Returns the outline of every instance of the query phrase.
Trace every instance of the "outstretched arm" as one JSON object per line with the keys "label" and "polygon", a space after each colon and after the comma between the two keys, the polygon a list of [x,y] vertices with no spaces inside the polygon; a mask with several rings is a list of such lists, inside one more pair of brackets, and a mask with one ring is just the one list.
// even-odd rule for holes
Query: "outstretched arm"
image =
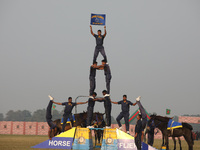
{"label": "outstretched arm", "polygon": [[84,102],[75,103],[78,105],[83,104],[89,103],[88,102],[88,101]]}
{"label": "outstretched arm", "polygon": [[104,35],[103,36],[105,37],[107,33],[106,30],[106,26],[104,26]]}
{"label": "outstretched arm", "polygon": [[93,65],[92,67],[97,69],[102,70],[104,69],[104,65],[95,66]]}
{"label": "outstretched arm", "polygon": [[62,105],[62,103],[54,102],[53,100],[53,103],[58,105]]}
{"label": "outstretched arm", "polygon": [[118,104],[118,102],[113,102],[110,98],[111,103],[116,104]]}
{"label": "outstretched arm", "polygon": [[92,26],[90,24],[90,30],[92,35],[94,36],[94,34],[92,30]]}
{"label": "outstretched arm", "polygon": [[93,99],[93,101],[101,101],[105,99],[103,98],[95,98],[97,99]]}

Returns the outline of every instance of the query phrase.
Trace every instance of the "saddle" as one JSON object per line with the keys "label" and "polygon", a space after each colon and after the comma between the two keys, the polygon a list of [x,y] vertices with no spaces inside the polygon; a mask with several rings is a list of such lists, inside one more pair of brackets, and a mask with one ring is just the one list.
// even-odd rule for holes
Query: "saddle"
{"label": "saddle", "polygon": [[173,130],[177,128],[182,128],[182,126],[183,128],[182,123],[176,122],[171,119],[170,119],[168,123],[167,130],[170,130],[171,131],[171,135],[173,135]]}
{"label": "saddle", "polygon": [[[66,123],[71,123],[70,118],[68,118]],[[73,115],[72,115],[74,123],[75,121],[75,116]],[[63,118],[61,118],[61,124],[63,124]]]}

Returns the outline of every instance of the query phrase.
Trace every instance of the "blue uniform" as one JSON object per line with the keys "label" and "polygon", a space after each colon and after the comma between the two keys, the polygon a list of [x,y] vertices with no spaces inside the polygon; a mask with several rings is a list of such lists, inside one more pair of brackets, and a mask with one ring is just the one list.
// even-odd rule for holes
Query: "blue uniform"
{"label": "blue uniform", "polygon": [[53,100],[50,100],[48,106],[47,105],[46,116],[46,120],[48,124],[50,127],[50,129],[54,129],[56,127],[56,123],[55,125],[52,120],[52,116],[51,111],[53,102],[51,101]]}
{"label": "blue uniform", "polygon": [[90,69],[90,73],[89,77],[90,83],[90,89],[89,94],[92,95],[96,87],[96,78],[95,80],[96,74],[96,68],[93,68],[91,65]]}
{"label": "blue uniform", "polygon": [[93,63],[97,61],[96,60],[98,56],[99,52],[101,53],[104,58],[104,60],[108,61],[107,60],[107,59],[103,45],[103,41],[105,37],[103,36],[105,35],[101,35],[99,36],[95,34],[94,35],[94,36],[96,40],[96,45],[94,53],[93,62]]}
{"label": "blue uniform", "polygon": [[104,105],[106,117],[106,124],[107,126],[111,126],[111,113],[112,105],[110,101],[110,97],[109,96],[105,96],[107,97],[104,97],[103,101],[97,101],[100,102],[104,102]]}
{"label": "blue uniform", "polygon": [[140,101],[135,102],[138,104],[140,112],[142,116],[142,126],[143,132],[145,128],[147,123],[147,115],[144,108],[143,107]]}
{"label": "blue uniform", "polygon": [[155,127],[151,122],[151,120],[149,120],[147,124],[150,129],[149,128],[148,135],[148,144],[152,146],[153,146],[154,140],[154,131]]}
{"label": "blue uniform", "polygon": [[76,103],[71,102],[73,103],[65,102],[63,103],[61,104],[64,105],[65,105],[64,113],[63,118],[62,132],[66,131],[65,130],[66,123],[68,118],[69,118],[72,124],[73,127],[73,120],[72,113],[71,113],[74,106],[76,106]]}
{"label": "blue uniform", "polygon": [[125,103],[123,100],[122,100],[117,103],[122,105],[121,106],[122,111],[118,116],[116,119],[119,126],[120,128],[122,126],[120,121],[123,117],[124,118],[126,127],[126,131],[129,131],[129,111],[130,105],[134,105],[133,104],[130,100],[129,102],[127,99]]}
{"label": "blue uniform", "polygon": [[89,98],[88,102],[87,113],[87,126],[91,126],[91,122],[93,117],[93,113],[95,102],[95,100],[94,102],[92,98]]}
{"label": "blue uniform", "polygon": [[107,64],[104,65],[104,70],[105,78],[106,82],[107,94],[110,94],[110,87],[111,77],[112,79],[111,73],[110,66]]}
{"label": "blue uniform", "polygon": [[137,147],[138,150],[141,150],[141,142],[142,128],[142,123],[141,119],[139,120],[138,120],[136,125],[135,128],[135,133],[137,133],[137,137],[135,139],[135,143]]}

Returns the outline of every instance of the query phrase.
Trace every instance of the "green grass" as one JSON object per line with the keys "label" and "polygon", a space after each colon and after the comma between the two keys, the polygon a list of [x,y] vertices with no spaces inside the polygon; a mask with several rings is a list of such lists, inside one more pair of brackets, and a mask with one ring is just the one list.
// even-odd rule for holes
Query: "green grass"
{"label": "green grass", "polygon": [[[36,145],[48,139],[48,137],[47,136],[43,136],[25,135],[0,135],[0,150],[37,150],[30,147]],[[161,147],[162,140],[155,140],[154,145],[154,147],[159,148]],[[200,141],[195,141],[194,148],[194,150],[200,150]],[[182,146],[183,150],[187,150],[188,148],[187,144],[183,139],[182,144]],[[173,143],[171,139],[169,144],[171,149],[173,148]],[[177,150],[179,150],[179,145],[177,141]],[[42,150],[53,150],[51,149],[39,149]]]}

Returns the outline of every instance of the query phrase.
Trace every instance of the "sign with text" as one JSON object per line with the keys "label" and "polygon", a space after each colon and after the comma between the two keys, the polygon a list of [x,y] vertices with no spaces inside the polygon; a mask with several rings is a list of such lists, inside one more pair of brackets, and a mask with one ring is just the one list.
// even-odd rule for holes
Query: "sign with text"
{"label": "sign with text", "polygon": [[105,25],[106,17],[106,15],[104,14],[91,14],[91,20],[90,24],[93,25]]}

